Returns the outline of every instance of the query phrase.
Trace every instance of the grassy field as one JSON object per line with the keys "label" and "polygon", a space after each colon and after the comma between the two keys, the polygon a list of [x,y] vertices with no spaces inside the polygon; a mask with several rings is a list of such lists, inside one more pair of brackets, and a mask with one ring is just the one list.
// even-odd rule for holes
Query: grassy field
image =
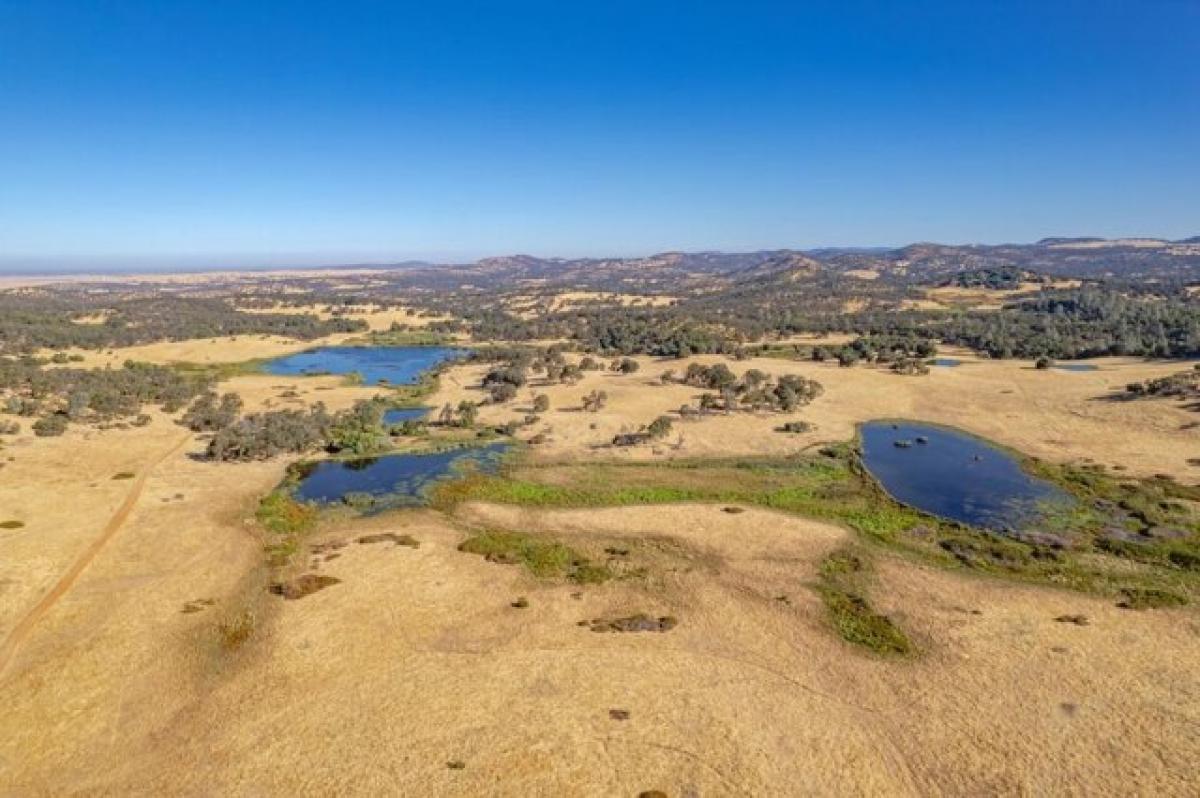
{"label": "grassy field", "polygon": [[[1077,537],[1077,545],[1061,548],[1049,544],[1026,542],[935,518],[893,501],[860,467],[853,445],[823,448],[822,453],[783,458],[753,457],[718,460],[681,460],[655,463],[619,462],[515,464],[496,476],[475,475],[439,486],[434,493],[435,506],[449,507],[468,500],[547,508],[590,508],[693,502],[752,505],[842,525],[856,531],[863,540],[942,565],[1114,596],[1129,590],[1158,590],[1186,602],[1200,595],[1200,575],[1195,557],[1196,535],[1178,540],[1129,544],[1123,549],[1091,534],[1110,516],[1094,510],[1096,498],[1119,507],[1119,497],[1132,506],[1151,503],[1155,489],[1137,481],[1110,480],[1093,486],[1096,496],[1074,489],[1082,508],[1067,518],[1045,518],[1047,525],[1065,527]],[[1171,513],[1192,513],[1182,503]],[[1060,474],[1060,483],[1071,489],[1071,481]]]}

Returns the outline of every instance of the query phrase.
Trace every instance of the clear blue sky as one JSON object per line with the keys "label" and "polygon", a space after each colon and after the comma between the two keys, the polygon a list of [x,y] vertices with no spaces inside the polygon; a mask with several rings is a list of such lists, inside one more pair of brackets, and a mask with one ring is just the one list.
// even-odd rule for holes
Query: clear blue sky
{"label": "clear blue sky", "polygon": [[0,269],[46,266],[214,266],[420,258],[453,259],[518,252],[548,255],[633,254],[673,249],[1023,241],[1047,235],[1149,235],[1180,237],[1200,234],[1200,0],[860,2],[478,2],[120,1],[0,0]]}

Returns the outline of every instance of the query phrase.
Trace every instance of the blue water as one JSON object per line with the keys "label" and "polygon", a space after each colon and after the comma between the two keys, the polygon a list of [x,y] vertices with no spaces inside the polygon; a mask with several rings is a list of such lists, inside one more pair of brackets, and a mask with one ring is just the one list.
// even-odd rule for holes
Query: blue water
{"label": "blue water", "polygon": [[936,358],[932,361],[932,365],[940,367],[955,367],[961,365],[961,361],[953,358]]}
{"label": "blue water", "polygon": [[1055,369],[1076,372],[1085,372],[1094,371],[1098,369],[1097,365],[1086,363],[1055,363],[1050,367]]}
{"label": "blue water", "polygon": [[406,421],[413,420],[423,420],[432,408],[424,407],[417,407],[415,408],[402,408],[386,410],[382,419],[384,424],[389,425],[400,424]]}
{"label": "blue water", "polygon": [[353,460],[328,460],[311,464],[305,468],[294,494],[298,499],[320,503],[340,502],[347,494],[365,494],[377,499],[384,499],[389,505],[422,503],[425,489],[436,481],[454,476],[465,467],[472,467],[484,473],[494,473],[509,444],[499,443],[486,446],[454,449],[449,451],[424,454],[397,454]]}
{"label": "blue water", "polygon": [[464,356],[464,350],[447,347],[367,347],[332,346],[319,348],[272,360],[265,365],[268,373],[279,375],[332,374],[344,375],[358,373],[368,385],[384,381],[394,384],[411,384],[417,382],[421,374],[443,362]]}
{"label": "blue water", "polygon": [[[861,427],[863,462],[867,469],[894,499],[925,512],[967,524],[999,530],[1018,529],[1037,521],[1041,509],[1053,504],[1069,505],[1073,499],[1054,485],[1025,473],[1012,456],[976,437],[946,428],[912,423],[869,422]],[[910,443],[907,447],[896,447],[897,441]],[[926,443],[917,443],[918,437],[924,438]]]}

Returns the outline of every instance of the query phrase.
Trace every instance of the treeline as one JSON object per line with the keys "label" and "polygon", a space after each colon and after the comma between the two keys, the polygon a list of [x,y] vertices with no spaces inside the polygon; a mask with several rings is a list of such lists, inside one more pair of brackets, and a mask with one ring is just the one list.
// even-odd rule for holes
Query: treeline
{"label": "treeline", "polygon": [[322,402],[306,410],[285,409],[239,416],[234,408],[241,408],[241,399],[230,393],[220,397],[209,393],[199,397],[180,422],[196,431],[214,431],[206,449],[206,459],[217,461],[247,461],[267,459],[284,453],[304,453],[322,449],[332,453],[363,455],[375,454],[391,447],[388,432],[383,422],[386,405],[376,400],[361,401],[345,411],[330,414]]}
{"label": "treeline", "polygon": [[128,361],[119,369],[46,368],[38,359],[0,357],[0,388],[6,412],[39,419],[32,427],[40,435],[60,435],[70,423],[102,423],[124,418],[140,416],[144,405],[157,405],[167,412],[175,412],[208,388],[209,382],[201,377],[183,375],[171,368]]}
{"label": "treeline", "polygon": [[286,313],[247,313],[236,310],[228,300],[207,298],[159,297],[123,299],[106,295],[94,296],[62,291],[52,292],[0,291],[0,354],[25,354],[41,348],[61,349],[72,347],[95,349],[127,346],[166,340],[182,340],[250,334],[268,334],[309,340],[340,332],[357,332],[368,329],[365,321],[344,317],[322,320],[315,316]]}
{"label": "treeline", "polygon": [[791,412],[808,404],[823,393],[823,387],[819,382],[796,375],[784,375],[777,378],[758,369],[749,369],[739,378],[728,366],[720,363],[708,366],[692,362],[681,377],[676,377],[673,372],[664,373],[664,382],[677,382],[717,392],[701,394],[698,406],[683,405],[679,412],[684,418],[720,409],[728,413],[741,409],[757,411],[764,410]]}
{"label": "treeline", "polygon": [[[1200,356],[1200,301],[1185,295],[1159,296],[1132,296],[1103,286],[1050,292],[996,311],[931,311],[872,309],[853,312],[813,310],[804,302],[784,302],[767,294],[744,296],[746,303],[706,296],[701,304],[687,301],[668,308],[616,309],[569,314],[533,322],[510,318],[507,329],[493,325],[492,334],[525,337],[519,328],[529,323],[537,327],[537,334],[570,339],[586,351],[678,357],[704,353],[734,354],[749,341],[794,334],[851,333],[870,341],[940,342],[967,347],[996,358],[1049,358],[1070,359],[1108,355],[1179,358]],[[907,357],[923,357],[913,343],[906,343]]]}
{"label": "treeline", "polygon": [[[1122,355],[1179,358],[1200,355],[1200,300],[1176,285],[1093,284],[1075,289],[1045,289],[1035,297],[998,310],[906,309],[901,300],[923,296],[922,286],[882,280],[856,280],[820,273],[804,279],[751,281],[705,292],[664,307],[584,306],[526,319],[506,310],[503,298],[467,291],[437,298],[438,311],[460,316],[475,340],[527,341],[553,339],[569,341],[580,350],[603,355],[645,354],[663,357],[683,357],[695,354],[734,354],[753,342],[798,334],[849,333],[873,342],[890,339],[959,345],[999,358],[1077,358],[1104,355]],[[961,272],[948,282],[971,287],[1008,288],[1042,277],[1017,268],[980,268]],[[825,353],[840,360],[855,357],[854,353],[829,350]],[[857,359],[876,360],[875,355],[859,351]],[[906,358],[924,357],[910,346]]]}
{"label": "treeline", "polygon": [[1017,289],[1024,282],[1040,282],[1046,278],[1013,266],[971,269],[956,274],[943,285],[965,288],[981,288],[993,290],[1008,290]]}
{"label": "treeline", "polygon": [[1070,359],[1110,355],[1180,358],[1200,356],[1200,303],[1180,298],[1135,299],[1101,289],[1084,289],[1076,291],[1062,292],[1019,303],[1014,307],[990,314],[973,314],[938,325],[934,331],[944,342],[965,346],[998,358],[1016,357],[1033,358],[1042,357]]}

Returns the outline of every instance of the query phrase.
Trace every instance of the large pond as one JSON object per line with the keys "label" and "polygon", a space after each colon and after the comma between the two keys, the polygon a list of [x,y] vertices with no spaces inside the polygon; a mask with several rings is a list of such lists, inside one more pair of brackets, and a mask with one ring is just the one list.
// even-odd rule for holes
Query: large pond
{"label": "large pond", "polygon": [[1068,494],[1050,483],[1027,474],[1013,456],[977,437],[947,428],[915,423],[877,421],[861,425],[863,463],[894,499],[930,514],[972,525],[1003,531],[1019,529],[1037,521],[1043,512],[1055,506],[1069,506],[1073,500]]}
{"label": "large pond", "polygon": [[326,460],[301,467],[299,483],[293,492],[297,499],[318,503],[350,502],[391,506],[422,503],[427,488],[437,481],[460,475],[470,469],[493,474],[508,446],[505,442],[486,446],[460,448],[441,452],[414,454],[394,454],[351,460]]}
{"label": "large pond", "polygon": [[466,354],[465,350],[448,347],[374,347],[330,346],[318,348],[272,360],[265,365],[267,372],[275,375],[360,374],[365,383],[373,384],[385,381],[391,384],[411,384],[418,381],[422,373],[446,361],[462,357]]}

